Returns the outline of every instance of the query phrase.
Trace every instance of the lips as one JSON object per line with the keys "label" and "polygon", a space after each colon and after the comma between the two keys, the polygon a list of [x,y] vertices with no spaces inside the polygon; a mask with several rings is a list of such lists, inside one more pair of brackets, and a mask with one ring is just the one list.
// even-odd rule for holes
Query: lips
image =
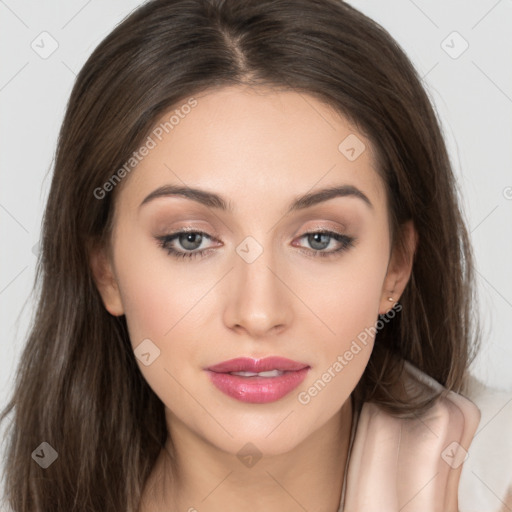
{"label": "lips", "polygon": [[208,367],[207,370],[219,373],[242,372],[248,372],[259,373],[273,370],[286,371],[297,371],[307,367],[310,365],[280,357],[274,356],[262,359],[242,358],[237,358],[222,362],[218,364]]}
{"label": "lips", "polygon": [[267,403],[281,399],[302,383],[306,377],[310,367],[306,364],[279,357],[270,357],[259,360],[248,358],[237,358],[214,365],[206,369],[212,383],[225,394],[239,401],[250,403]]}

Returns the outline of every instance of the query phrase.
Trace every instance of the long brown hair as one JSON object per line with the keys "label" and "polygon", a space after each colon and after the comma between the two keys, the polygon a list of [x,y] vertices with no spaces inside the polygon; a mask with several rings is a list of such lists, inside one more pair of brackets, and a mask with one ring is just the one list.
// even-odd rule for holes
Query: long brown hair
{"label": "long brown hair", "polygon": [[[312,95],[347,117],[372,143],[386,188],[394,244],[402,244],[400,226],[412,218],[419,237],[411,278],[400,300],[404,310],[379,331],[369,364],[355,391],[361,400],[375,401],[394,414],[418,413],[432,402],[433,396],[404,401],[392,391],[406,359],[451,390],[461,391],[466,370],[478,344],[475,314],[472,253],[452,171],[439,124],[420,79],[404,52],[383,28],[347,4],[336,0],[151,0],[130,14],[93,52],[76,79],[59,136],[53,178],[43,222],[40,257],[36,274],[38,305],[20,363],[13,396],[1,416],[2,422],[13,409],[5,471],[6,497],[14,512],[137,511],[145,482],[167,438],[164,405],[147,384],[137,366],[123,317],[113,317],[105,310],[91,275],[88,256],[91,245],[109,240],[114,199],[119,187],[99,200],[97,192],[127,162],[161,116],[203,90],[235,84],[266,85]],[[56,461],[44,470],[30,456],[45,441],[59,453]]]}

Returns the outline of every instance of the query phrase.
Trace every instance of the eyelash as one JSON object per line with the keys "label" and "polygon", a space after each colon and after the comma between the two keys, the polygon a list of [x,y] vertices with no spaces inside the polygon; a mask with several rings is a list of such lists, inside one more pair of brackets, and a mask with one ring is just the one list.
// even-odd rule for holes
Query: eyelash
{"label": "eyelash", "polygon": [[[178,259],[203,257],[208,252],[213,249],[207,249],[182,252],[174,249],[169,245],[182,234],[198,234],[209,239],[213,238],[206,233],[201,231],[179,231],[171,234],[155,237],[158,241],[158,245],[168,252],[168,254]],[[321,234],[328,235],[342,244],[338,249],[329,251],[317,250],[312,249],[300,252],[307,252],[310,257],[321,257],[325,258],[332,257],[345,251],[352,247],[357,240],[356,238],[347,236],[333,231],[325,230],[309,232],[302,235],[299,240],[309,235]]]}

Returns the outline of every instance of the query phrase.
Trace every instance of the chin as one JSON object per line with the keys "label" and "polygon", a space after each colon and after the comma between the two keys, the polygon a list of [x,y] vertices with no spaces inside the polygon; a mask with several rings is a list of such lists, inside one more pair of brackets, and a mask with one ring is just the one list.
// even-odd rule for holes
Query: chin
{"label": "chin", "polygon": [[204,425],[202,435],[208,443],[227,453],[242,458],[246,455],[251,455],[257,458],[282,455],[292,450],[305,440],[314,429],[312,425],[308,428],[303,417],[299,419],[297,411],[289,407],[278,414],[265,415],[263,416],[259,413],[252,414],[248,412],[236,416],[227,414],[221,424],[226,428],[229,434],[215,422]]}

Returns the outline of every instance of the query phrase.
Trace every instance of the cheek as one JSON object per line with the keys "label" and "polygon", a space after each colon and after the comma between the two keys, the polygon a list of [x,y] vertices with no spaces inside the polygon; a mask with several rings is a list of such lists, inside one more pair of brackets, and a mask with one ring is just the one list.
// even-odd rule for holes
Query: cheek
{"label": "cheek", "polygon": [[182,272],[178,272],[178,268],[170,265],[161,265],[157,257],[151,265],[147,258],[143,264],[135,260],[128,266],[129,270],[121,279],[122,285],[121,293],[127,322],[132,342],[135,346],[144,338],[156,339],[160,343],[173,338],[194,318],[194,306],[198,304],[212,284],[192,280]]}
{"label": "cheek", "polygon": [[337,376],[331,390],[342,394],[353,389],[359,380],[367,364],[372,352],[381,297],[388,261],[388,245],[385,238],[374,234],[374,236],[365,238],[365,242],[360,244],[356,251],[340,265],[338,272],[332,272],[329,280],[323,279],[325,287],[315,289],[314,296],[309,295],[309,300],[317,300],[314,306],[329,329],[323,337],[323,347],[322,362],[317,368],[314,378],[329,379],[325,372]]}
{"label": "cheek", "polygon": [[297,397],[300,404],[315,417],[317,422],[321,424],[337,411],[357,385],[365,369],[372,352],[383,282],[385,277],[387,264],[387,244],[377,236],[372,243],[365,244],[349,261],[348,257],[340,266],[338,271],[330,271],[330,279],[321,279],[322,286],[310,288],[308,297],[320,317],[329,328],[316,344],[317,363],[308,382]]}
{"label": "cheek", "polygon": [[[388,261],[388,246],[385,238],[374,235],[352,249],[352,253],[340,261],[339,268],[335,265],[330,268],[327,274],[322,276],[321,280],[316,281],[317,285],[309,287],[307,291],[308,300],[315,302],[315,309],[321,313],[321,317],[336,335],[330,338],[347,341],[351,340],[367,327],[374,325],[377,320]],[[321,281],[322,286],[318,286]]]}
{"label": "cheek", "polygon": [[199,277],[195,261],[178,260],[167,253],[149,231],[138,226],[136,220],[130,217],[129,213],[125,212],[126,221],[118,224],[115,238],[114,259],[121,297],[132,344],[136,346],[145,338],[159,340],[160,348],[176,337],[179,332],[190,328],[191,323],[206,302],[205,298],[218,279],[217,275],[203,271]]}
{"label": "cheek", "polygon": [[128,278],[123,280],[123,286],[121,293],[128,327],[132,343],[135,347],[142,339],[147,338],[154,340],[162,338],[164,334],[170,330],[175,322],[171,313],[176,310],[173,300],[174,294],[169,294],[167,288],[163,286],[162,280],[157,279],[150,273],[139,273],[135,264]]}
{"label": "cheek", "polygon": [[[162,255],[147,243],[144,249],[142,241],[137,248],[132,249],[119,244],[116,267],[130,340],[136,356],[149,351],[150,357],[148,366],[137,356],[136,361],[144,378],[155,393],[168,406],[186,410],[189,397],[178,382],[187,381],[187,372],[198,371],[198,365],[187,367],[182,361],[196,361],[197,344],[194,340],[194,327],[199,321],[200,302],[206,293],[213,283],[196,282],[178,266],[169,261],[170,257],[162,250]],[[141,345],[142,341],[150,339],[152,344]],[[145,348],[139,352],[136,347],[140,346]]]}

